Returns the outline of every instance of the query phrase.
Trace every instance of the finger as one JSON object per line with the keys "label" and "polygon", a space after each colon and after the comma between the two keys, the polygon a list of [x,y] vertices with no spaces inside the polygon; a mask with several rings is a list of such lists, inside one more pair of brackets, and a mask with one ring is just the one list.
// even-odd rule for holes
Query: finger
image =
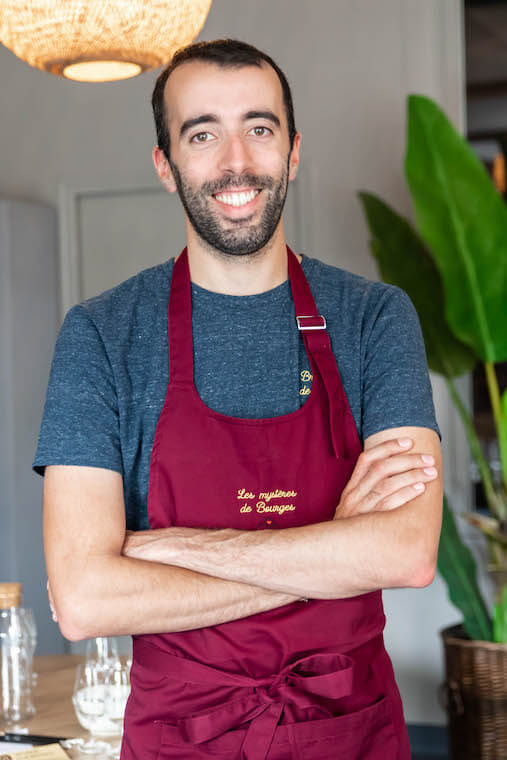
{"label": "finger", "polygon": [[418,483],[428,483],[437,478],[438,472],[435,467],[420,469],[419,468],[388,477],[383,480],[376,485],[373,490],[379,495],[379,499],[390,495],[408,486],[413,486]]}
{"label": "finger", "polygon": [[383,496],[377,493],[371,492],[367,498],[356,504],[354,504],[349,501],[341,502],[335,513],[334,519],[344,519],[364,514],[370,514],[377,511],[387,511],[395,509],[410,501],[423,493],[425,489],[425,484],[420,481],[410,485],[399,489],[394,493]]}
{"label": "finger", "polygon": [[418,497],[425,491],[426,486],[424,482],[418,482],[410,486],[407,486],[380,500],[377,505],[377,511],[389,511],[400,507]]}
{"label": "finger", "polygon": [[51,590],[49,582],[49,580],[47,580],[47,586],[48,600],[52,617],[52,618],[54,622],[58,622],[56,611],[54,607],[53,599]]}
{"label": "finger", "polygon": [[[438,470],[434,467],[420,467],[420,460],[418,468],[413,465],[418,463],[421,455],[407,455],[404,462],[401,457],[399,462],[389,462],[387,465],[381,462],[373,465],[373,472],[369,472],[358,485],[355,489],[349,490],[345,489],[340,500],[336,515],[340,517],[349,516],[375,511],[379,502],[385,497],[405,487],[413,485],[418,482],[429,482],[438,478]],[[405,470],[398,474],[381,476],[395,467],[401,466]]]}
{"label": "finger", "polygon": [[369,469],[374,462],[408,451],[413,445],[413,440],[408,438],[399,438],[385,441],[362,452],[358,458],[354,470],[350,479],[349,483],[353,488]]}
{"label": "finger", "polygon": [[399,454],[391,456],[386,459],[379,459],[372,462],[369,468],[353,489],[348,486],[347,493],[348,498],[355,502],[359,502],[369,497],[372,491],[376,491],[383,495],[383,488],[385,480],[395,475],[408,472],[417,469],[426,469],[433,471],[434,458],[430,455],[422,454]]}
{"label": "finger", "polygon": [[[374,509],[376,502],[386,495],[387,481],[394,476],[415,471],[420,471],[424,473],[423,481],[436,477],[436,469],[433,465],[429,466],[425,460],[434,461],[432,457],[428,457],[424,454],[404,454],[375,461],[353,488],[348,484],[343,493],[341,501],[345,500],[352,504],[357,506],[365,501],[366,511]],[[415,480],[410,479],[407,484]]]}
{"label": "finger", "polygon": [[51,598],[49,598],[49,604],[52,617],[52,618],[54,622],[58,622],[58,620],[55,608],[53,602]]}

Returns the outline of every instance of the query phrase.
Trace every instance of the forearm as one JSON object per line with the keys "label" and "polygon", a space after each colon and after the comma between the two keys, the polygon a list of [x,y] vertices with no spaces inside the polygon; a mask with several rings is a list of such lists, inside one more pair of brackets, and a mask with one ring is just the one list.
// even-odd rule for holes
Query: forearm
{"label": "forearm", "polygon": [[292,529],[276,531],[265,531],[263,535],[241,532],[226,532],[207,537],[213,550],[199,551],[192,540],[187,541],[189,549],[180,553],[178,562],[204,573],[212,572],[215,576],[263,586],[304,597],[327,599],[349,597],[381,589],[425,585],[431,581],[434,573],[434,558],[425,553],[416,534],[410,535],[410,520],[403,521],[402,515],[392,512],[379,512]]}
{"label": "forearm", "polygon": [[64,636],[73,640],[98,636],[173,632],[211,626],[279,607],[295,600],[293,596],[251,585],[215,578],[185,569],[124,557],[91,557],[79,572],[66,570],[64,579],[50,573],[50,582],[54,590],[56,610]]}
{"label": "forearm", "polygon": [[[381,432],[369,437],[352,475],[342,494],[334,520],[302,527],[279,530],[249,531],[225,530],[219,531],[170,528],[150,536],[151,545],[142,548],[149,553],[148,559],[188,568],[203,573],[308,598],[343,598],[386,588],[427,586],[432,581],[435,573],[442,512],[441,454],[438,436],[432,430],[406,427]],[[396,436],[412,435],[418,449],[407,453],[413,442]],[[437,466],[431,470],[425,470],[429,463]]]}
{"label": "forearm", "polygon": [[[418,525],[418,500],[391,512],[377,512],[295,528],[259,531],[171,529],[153,532],[151,546],[145,546],[143,556],[221,578],[260,586],[299,597],[316,598],[342,598],[385,588],[427,585],[433,578],[437,543],[430,545],[422,540]],[[439,521],[437,509],[434,520]],[[438,525],[433,533],[438,534]]]}
{"label": "forearm", "polygon": [[122,479],[118,473],[100,468],[69,466],[49,466],[46,471],[44,489],[44,536],[47,570],[55,610],[63,635],[74,640],[102,635],[157,633],[195,629],[229,621],[281,606],[295,600],[292,596],[244,584],[214,578],[184,569],[122,556],[122,549],[125,539],[125,511]]}

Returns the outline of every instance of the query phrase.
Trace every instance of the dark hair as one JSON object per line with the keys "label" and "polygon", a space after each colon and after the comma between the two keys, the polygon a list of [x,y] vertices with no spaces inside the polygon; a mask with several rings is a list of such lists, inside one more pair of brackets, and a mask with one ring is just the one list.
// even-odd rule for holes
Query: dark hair
{"label": "dark hair", "polygon": [[170,137],[167,120],[164,97],[164,90],[167,80],[172,72],[179,66],[187,62],[197,60],[212,63],[220,67],[239,68],[245,66],[255,66],[260,67],[264,61],[273,68],[277,75],[281,84],[288,125],[290,144],[291,150],[296,133],[293,104],[291,91],[286,77],[271,57],[249,44],[234,39],[220,39],[218,40],[200,42],[192,44],[177,51],[168,65],[157,78],[152,96],[152,106],[156,129],[158,145],[170,161]]}

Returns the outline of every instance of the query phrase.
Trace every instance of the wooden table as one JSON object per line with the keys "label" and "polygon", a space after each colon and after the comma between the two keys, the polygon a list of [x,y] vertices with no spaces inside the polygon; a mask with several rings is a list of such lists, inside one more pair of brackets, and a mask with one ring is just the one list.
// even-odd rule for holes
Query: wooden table
{"label": "wooden table", "polygon": [[[38,674],[37,683],[33,693],[33,699],[36,710],[34,717],[22,723],[23,727],[27,728],[30,734],[36,734],[66,738],[89,737],[88,733],[77,721],[72,701],[76,669],[77,665],[85,659],[80,655],[47,655],[34,657],[34,671]],[[107,737],[102,740],[114,745],[118,743],[119,737]],[[0,723],[1,731],[15,730],[6,727]]]}
{"label": "wooden table", "polygon": [[25,723],[30,733],[70,738],[89,735],[81,726],[77,720],[72,701],[76,668],[79,663],[83,662],[83,657],[78,655],[48,655],[34,657],[34,670],[38,675],[37,684],[34,690],[34,702],[36,709],[35,717]]}

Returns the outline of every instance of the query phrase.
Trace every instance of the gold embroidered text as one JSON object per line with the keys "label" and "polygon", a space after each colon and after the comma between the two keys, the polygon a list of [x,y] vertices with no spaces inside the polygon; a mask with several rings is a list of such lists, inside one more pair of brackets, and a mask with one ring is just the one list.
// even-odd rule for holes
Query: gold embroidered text
{"label": "gold embroidered text", "polygon": [[280,514],[280,515],[288,511],[295,511],[296,508],[294,504],[286,504],[282,505],[272,504],[273,505],[267,504],[263,501],[259,501],[256,505],[256,509],[257,513],[274,512]]}

